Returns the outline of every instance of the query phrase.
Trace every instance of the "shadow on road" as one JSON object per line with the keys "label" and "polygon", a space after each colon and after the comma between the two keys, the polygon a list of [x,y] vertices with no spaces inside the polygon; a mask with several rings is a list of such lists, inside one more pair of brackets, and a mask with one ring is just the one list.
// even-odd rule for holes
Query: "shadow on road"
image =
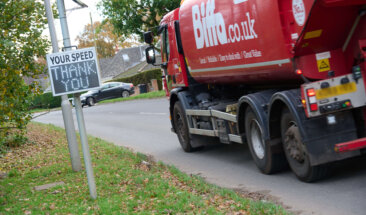
{"label": "shadow on road", "polygon": [[[245,144],[232,144],[228,145],[224,144],[211,144],[206,146],[201,150],[193,153],[204,157],[217,159],[220,160],[224,160],[233,164],[237,164],[250,162],[254,164],[248,146]],[[342,181],[346,179],[351,179],[354,177],[356,178],[363,175],[366,175],[366,156],[359,157],[336,162],[331,165],[331,172],[329,176],[325,179],[315,183],[333,183],[338,181]],[[287,172],[292,171],[288,168],[282,172]]]}

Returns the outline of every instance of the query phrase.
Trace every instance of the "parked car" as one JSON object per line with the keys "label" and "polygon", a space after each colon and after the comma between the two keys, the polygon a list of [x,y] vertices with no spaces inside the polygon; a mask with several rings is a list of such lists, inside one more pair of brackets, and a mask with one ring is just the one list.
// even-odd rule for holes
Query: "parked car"
{"label": "parked car", "polygon": [[92,106],[96,103],[103,100],[121,97],[128,97],[132,94],[134,93],[134,85],[131,83],[114,82],[111,82],[103,84],[100,90],[92,90],[85,93],[81,95],[81,100],[82,106]]}

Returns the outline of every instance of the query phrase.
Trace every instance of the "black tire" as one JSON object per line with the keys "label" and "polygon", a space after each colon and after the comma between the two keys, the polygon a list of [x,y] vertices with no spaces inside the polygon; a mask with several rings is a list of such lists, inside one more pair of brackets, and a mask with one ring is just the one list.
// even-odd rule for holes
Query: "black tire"
{"label": "black tire", "polygon": [[282,111],[281,122],[281,130],[282,142],[286,157],[290,167],[298,179],[305,182],[313,182],[321,179],[327,176],[329,172],[329,166],[325,165],[311,166],[307,150],[303,142],[302,143],[302,138],[295,119],[287,108]]}
{"label": "black tire", "polygon": [[95,101],[94,98],[90,97],[87,99],[87,103],[89,107],[90,105],[90,107],[95,105]]}
{"label": "black tire", "polygon": [[269,144],[266,144],[263,137],[264,126],[254,113],[251,108],[247,108],[245,114],[245,128],[248,145],[252,157],[257,167],[262,173],[267,174],[272,174],[280,171],[287,167],[286,159],[283,153],[273,153]]}
{"label": "black tire", "polygon": [[173,113],[173,117],[175,130],[182,148],[185,152],[192,152],[196,150],[193,146],[192,148],[188,127],[186,116],[184,110],[179,101],[177,101],[174,106]]}
{"label": "black tire", "polygon": [[122,91],[121,95],[124,99],[125,98],[130,96],[130,93],[129,92],[124,90],[125,91]]}

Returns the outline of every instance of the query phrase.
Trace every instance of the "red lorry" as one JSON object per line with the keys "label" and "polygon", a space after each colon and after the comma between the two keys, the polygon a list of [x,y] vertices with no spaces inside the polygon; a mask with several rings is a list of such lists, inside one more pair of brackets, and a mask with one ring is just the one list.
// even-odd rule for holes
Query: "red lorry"
{"label": "red lorry", "polygon": [[[257,167],[265,174],[272,174],[289,166],[300,180],[308,182],[317,180],[326,176],[330,165],[337,161],[366,154],[366,97],[365,93],[366,53],[366,0],[183,0],[180,7],[164,16],[157,31],[161,40],[162,69],[165,87],[170,98],[170,109],[172,129],[176,134],[184,151],[189,152],[199,149],[214,138],[225,144],[235,143],[248,144],[250,152]],[[147,31],[144,35],[145,41],[151,45],[146,51],[147,63],[156,64],[152,33]]]}

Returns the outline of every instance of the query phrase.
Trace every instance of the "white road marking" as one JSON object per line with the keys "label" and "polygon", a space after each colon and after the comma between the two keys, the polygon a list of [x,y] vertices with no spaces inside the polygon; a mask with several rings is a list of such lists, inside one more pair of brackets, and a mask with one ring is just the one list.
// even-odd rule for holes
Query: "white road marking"
{"label": "white road marking", "polygon": [[145,112],[141,112],[138,114],[143,115],[167,115],[167,113],[157,113]]}

